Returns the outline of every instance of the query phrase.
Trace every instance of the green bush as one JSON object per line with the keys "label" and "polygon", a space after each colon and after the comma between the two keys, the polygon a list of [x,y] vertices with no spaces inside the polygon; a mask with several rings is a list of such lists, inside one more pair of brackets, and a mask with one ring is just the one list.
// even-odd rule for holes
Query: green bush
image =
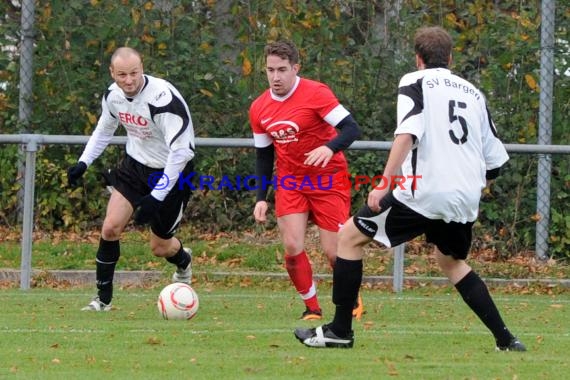
{"label": "green bush", "polygon": [[[35,1],[33,100],[33,116],[26,126],[18,122],[19,57],[0,54],[0,84],[5,87],[0,94],[0,133],[28,133],[89,135],[95,126],[104,89],[112,82],[107,68],[111,53],[120,45],[129,45],[143,52],[145,72],[167,78],[181,90],[190,106],[198,137],[251,137],[247,114],[250,102],[268,86],[263,69],[263,45],[282,37],[291,38],[301,49],[301,75],[326,82],[356,118],[363,130],[363,140],[391,140],[396,121],[396,94],[399,77],[414,68],[412,36],[419,25],[438,24],[450,30],[456,43],[452,69],[482,87],[503,140],[507,143],[536,143],[538,130],[540,49],[540,4],[510,0],[498,2],[402,1],[398,9],[376,2],[331,2],[324,8],[322,2],[260,1],[96,1],[72,0],[56,2],[43,0]],[[38,152],[36,203],[36,226],[63,230],[92,228],[101,222],[107,198],[96,172],[117,162],[121,149],[110,148],[89,171],[81,188],[70,192],[65,186],[65,170],[80,155],[81,147],[48,146]],[[534,247],[536,196],[536,156],[514,156],[481,206],[481,244],[490,244],[506,256]],[[211,231],[252,228],[253,192],[209,189],[194,192],[186,217],[194,224]],[[554,86],[553,123],[553,144],[569,144],[570,77],[562,75],[568,68],[567,46],[561,43],[567,35],[567,11],[557,10],[557,43],[554,50],[557,68]],[[252,174],[254,167],[253,150],[197,147],[196,172],[217,177]],[[554,157],[551,234],[552,254],[568,257],[567,218],[562,217],[568,194],[568,157]],[[1,165],[0,224],[16,225],[19,186],[17,165]],[[4,18],[0,24],[0,46],[9,46],[20,40],[20,9],[11,2],[0,3]],[[349,151],[348,155],[352,173],[374,175],[381,171],[387,152]],[[0,149],[1,162],[17,163],[21,159],[15,146]],[[354,192],[354,210],[365,200],[367,188]]]}

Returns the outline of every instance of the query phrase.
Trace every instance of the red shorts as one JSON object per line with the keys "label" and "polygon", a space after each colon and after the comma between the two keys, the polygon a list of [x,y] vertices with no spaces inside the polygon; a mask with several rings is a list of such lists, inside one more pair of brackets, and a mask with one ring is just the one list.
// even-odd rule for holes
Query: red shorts
{"label": "red shorts", "polygon": [[313,221],[316,225],[325,230],[337,232],[350,216],[351,193],[351,189],[347,187],[329,185],[327,178],[319,180],[317,177],[301,177],[285,176],[278,180],[275,196],[276,210],[276,216],[279,217],[295,213],[302,213],[309,212],[309,219]]}

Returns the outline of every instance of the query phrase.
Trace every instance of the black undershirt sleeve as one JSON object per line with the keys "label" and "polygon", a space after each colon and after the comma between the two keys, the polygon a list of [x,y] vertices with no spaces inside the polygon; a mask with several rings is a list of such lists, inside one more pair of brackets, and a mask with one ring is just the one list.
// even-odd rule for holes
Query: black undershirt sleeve
{"label": "black undershirt sleeve", "polygon": [[486,180],[493,180],[497,178],[499,176],[500,172],[500,168],[494,168],[496,169],[487,170],[486,173]]}
{"label": "black undershirt sleeve", "polygon": [[[267,184],[271,182],[271,177],[273,176],[274,158],[274,146],[272,144],[263,148],[256,148],[255,175],[256,173],[256,202],[261,201],[265,201],[267,197],[268,188]],[[265,181],[261,180],[265,177]]]}
{"label": "black undershirt sleeve", "polygon": [[361,132],[359,127],[357,123],[352,116],[353,115],[348,115],[342,120],[337,124],[336,128],[340,131],[338,135],[332,140],[325,145],[335,153],[347,149],[353,142],[361,136]]}

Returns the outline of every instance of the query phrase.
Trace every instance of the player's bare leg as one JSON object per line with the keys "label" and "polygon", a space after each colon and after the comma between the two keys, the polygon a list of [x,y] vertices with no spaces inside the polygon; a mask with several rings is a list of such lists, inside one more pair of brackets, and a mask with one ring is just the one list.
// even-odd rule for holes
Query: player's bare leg
{"label": "player's bare leg", "polygon": [[338,233],[333,231],[329,231],[319,227],[319,234],[321,247],[328,260],[330,267],[333,268],[336,260],[338,240]]}
{"label": "player's bare leg", "polygon": [[118,191],[113,190],[111,193],[102,227],[101,236],[104,240],[110,241],[119,240],[122,232],[128,223],[133,212],[134,211],[129,201]]}
{"label": "player's bare leg", "polygon": [[179,282],[191,284],[192,280],[192,251],[188,248],[184,248],[181,242],[177,238],[173,237],[166,239],[161,238],[151,231],[150,245],[153,255],[157,257],[163,257],[170,263],[174,264],[177,268],[172,277],[172,282]]}
{"label": "player's bare leg", "polygon": [[163,239],[151,232],[150,245],[151,250],[153,255],[157,257],[162,257],[166,258],[174,256],[179,250],[182,246],[181,242],[177,239],[173,237],[168,239]]}

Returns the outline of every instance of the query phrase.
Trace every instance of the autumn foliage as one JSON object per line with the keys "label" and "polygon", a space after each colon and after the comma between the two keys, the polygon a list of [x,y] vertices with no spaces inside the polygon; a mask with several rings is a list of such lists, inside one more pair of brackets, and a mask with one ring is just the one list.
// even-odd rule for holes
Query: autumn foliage
{"label": "autumn foliage", "polygon": [[[538,2],[502,1],[479,1],[459,3],[452,1],[399,1],[400,8],[390,8],[391,2],[369,1],[331,1],[327,7],[316,1],[206,1],[113,1],[85,0],[51,1],[35,1],[33,77],[22,79],[33,81],[33,116],[25,126],[18,120],[19,57],[8,49],[20,40],[21,9],[9,1],[1,3],[0,44],[4,49],[0,59],[0,133],[19,133],[23,131],[45,134],[89,135],[97,121],[102,93],[110,82],[108,67],[110,55],[117,46],[126,45],[139,49],[144,55],[145,71],[171,80],[188,99],[198,137],[251,137],[246,113],[250,103],[267,85],[263,70],[263,47],[266,42],[282,38],[292,39],[301,49],[301,75],[327,82],[363,128],[363,140],[391,140],[395,122],[395,97],[399,76],[414,68],[412,36],[418,25],[439,24],[451,31],[456,45],[452,69],[483,88],[502,139],[507,143],[537,143],[540,79],[540,11]],[[88,172],[83,187],[73,191],[66,188],[65,170],[80,154],[81,146],[44,146],[38,151],[35,218],[37,228],[80,232],[98,227],[108,199],[97,172],[115,164],[121,156],[121,147],[110,147]],[[507,256],[534,248],[536,200],[536,155],[514,155],[496,184],[484,194],[478,231],[477,247],[497,250]],[[196,191],[185,217],[208,232],[251,228],[254,195],[247,191]],[[567,22],[569,10],[560,6],[556,14],[556,38],[552,144],[568,144],[570,78],[562,74],[568,69]],[[553,156],[550,241],[552,254],[567,257],[570,245],[570,217],[564,210],[570,196],[569,157]],[[198,148],[197,170],[216,177],[253,173],[253,153],[249,148]],[[0,225],[18,226],[18,147],[10,145],[0,148]],[[349,151],[349,162],[354,173],[371,176],[380,173],[387,152]],[[354,193],[354,207],[361,205],[367,188]]]}

